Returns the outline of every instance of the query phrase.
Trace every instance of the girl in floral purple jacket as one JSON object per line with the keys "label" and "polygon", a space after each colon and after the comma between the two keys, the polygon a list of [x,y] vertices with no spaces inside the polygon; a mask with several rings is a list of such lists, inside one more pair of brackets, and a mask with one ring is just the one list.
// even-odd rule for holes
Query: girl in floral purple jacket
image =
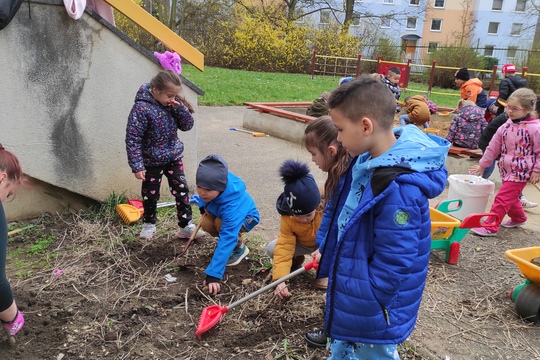
{"label": "girl in floral purple jacket", "polygon": [[451,145],[472,149],[478,148],[478,144],[481,133],[487,125],[485,118],[485,109],[479,107],[473,102],[469,100],[460,100],[458,104],[458,112],[456,117],[452,121],[446,139],[453,144]]}
{"label": "girl in floral purple jacket", "polygon": [[[163,175],[168,179],[170,190],[176,201],[178,224],[180,228],[179,237],[188,239],[196,227],[192,222],[192,212],[182,159],[184,146],[177,134],[178,129],[182,131],[190,131],[194,124],[191,105],[180,95],[181,87],[181,80],[177,74],[171,71],[161,71],[148,83],[142,85],[136,94],[135,101],[128,119],[126,134],[126,147],[129,165],[136,178],[142,181],[142,193],[144,212],[143,225],[140,237],[146,239],[151,239],[156,231],[156,214],[157,202],[160,196],[160,188]],[[202,231],[196,235],[203,235]]]}

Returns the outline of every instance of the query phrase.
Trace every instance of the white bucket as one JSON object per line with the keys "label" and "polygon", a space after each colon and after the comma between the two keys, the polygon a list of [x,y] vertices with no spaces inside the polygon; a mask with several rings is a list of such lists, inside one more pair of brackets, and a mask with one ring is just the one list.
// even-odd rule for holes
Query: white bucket
{"label": "white bucket", "polygon": [[491,181],[478,176],[468,175],[450,175],[448,179],[449,183],[448,200],[461,199],[463,203],[461,209],[450,213],[453,216],[463,221],[468,215],[475,213],[485,213],[488,200],[494,194],[495,184]]}

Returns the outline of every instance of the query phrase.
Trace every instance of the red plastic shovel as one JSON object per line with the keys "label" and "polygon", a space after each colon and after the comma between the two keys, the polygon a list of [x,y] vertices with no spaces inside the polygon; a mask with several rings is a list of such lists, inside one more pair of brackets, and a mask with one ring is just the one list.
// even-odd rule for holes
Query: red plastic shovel
{"label": "red plastic shovel", "polygon": [[196,332],[196,336],[200,339],[202,334],[212,328],[216,324],[218,323],[222,316],[232,308],[245,302],[259,295],[300,274],[311,269],[318,269],[318,264],[314,260],[295,271],[273,282],[250,294],[226,306],[214,305],[204,308],[201,314]]}

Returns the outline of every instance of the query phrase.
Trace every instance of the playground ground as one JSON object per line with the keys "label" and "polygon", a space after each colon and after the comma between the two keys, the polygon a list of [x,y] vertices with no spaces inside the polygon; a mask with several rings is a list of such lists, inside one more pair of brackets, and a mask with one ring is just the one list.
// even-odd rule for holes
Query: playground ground
{"label": "playground ground", "polygon": [[[309,272],[291,281],[292,297],[285,303],[266,293],[232,309],[200,340],[194,336],[202,309],[216,303],[224,306],[260,288],[267,280],[268,259],[263,255],[264,245],[275,237],[279,228],[279,218],[275,209],[275,200],[282,187],[276,171],[283,160],[292,158],[310,162],[310,155],[297,144],[270,137],[253,137],[244,133],[230,131],[229,127],[241,127],[244,107],[200,107],[197,115],[199,160],[211,153],[218,153],[227,159],[231,170],[244,179],[260,210],[262,223],[249,234],[248,242],[251,252],[247,260],[227,270],[222,293],[214,298],[208,297],[202,288],[203,272],[211,257],[215,240],[207,236],[197,240],[184,258],[174,263],[174,256],[182,251],[184,242],[174,239],[175,219],[171,209],[161,209],[158,235],[150,243],[137,240],[139,225],[126,226],[115,216],[94,217],[82,214],[66,216],[49,215],[34,221],[38,227],[12,237],[8,270],[18,303],[27,318],[27,325],[17,337],[17,346],[9,349],[5,338],[0,338],[1,357],[24,359],[323,359],[330,355],[327,351],[308,348],[303,338],[306,331],[322,326],[324,293],[311,286],[315,276]],[[507,249],[538,246],[538,230],[528,226],[515,229],[502,229],[497,238],[481,238],[469,234],[462,240],[459,262],[455,265],[446,264],[444,250],[433,250],[427,284],[417,326],[401,350],[402,359],[540,359],[537,341],[540,336],[540,328],[519,318],[508,295],[509,291],[524,280],[516,265],[503,256]],[[53,239],[45,252],[35,248],[35,238],[44,236]],[[531,200],[540,202],[540,191],[527,187],[526,194]],[[539,210],[529,210],[529,223],[538,223]],[[325,175],[312,166],[316,179],[322,183]],[[166,273],[177,278],[174,282],[165,281]],[[445,192],[433,202],[445,199]]]}

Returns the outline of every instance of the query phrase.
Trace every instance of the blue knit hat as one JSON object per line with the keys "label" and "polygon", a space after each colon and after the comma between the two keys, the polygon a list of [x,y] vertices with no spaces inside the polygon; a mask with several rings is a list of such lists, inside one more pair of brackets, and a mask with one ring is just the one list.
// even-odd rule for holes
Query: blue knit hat
{"label": "blue knit hat", "polygon": [[212,154],[204,158],[200,163],[196,173],[196,185],[208,190],[213,190],[221,192],[225,190],[228,178],[228,165],[226,161],[218,155]]}
{"label": "blue knit hat", "polygon": [[319,189],[314,178],[309,172],[309,168],[307,164],[290,159],[282,164],[279,170],[280,175],[285,185],[283,194],[287,204],[293,215],[305,215],[314,211],[319,205],[321,201],[321,197]]}

